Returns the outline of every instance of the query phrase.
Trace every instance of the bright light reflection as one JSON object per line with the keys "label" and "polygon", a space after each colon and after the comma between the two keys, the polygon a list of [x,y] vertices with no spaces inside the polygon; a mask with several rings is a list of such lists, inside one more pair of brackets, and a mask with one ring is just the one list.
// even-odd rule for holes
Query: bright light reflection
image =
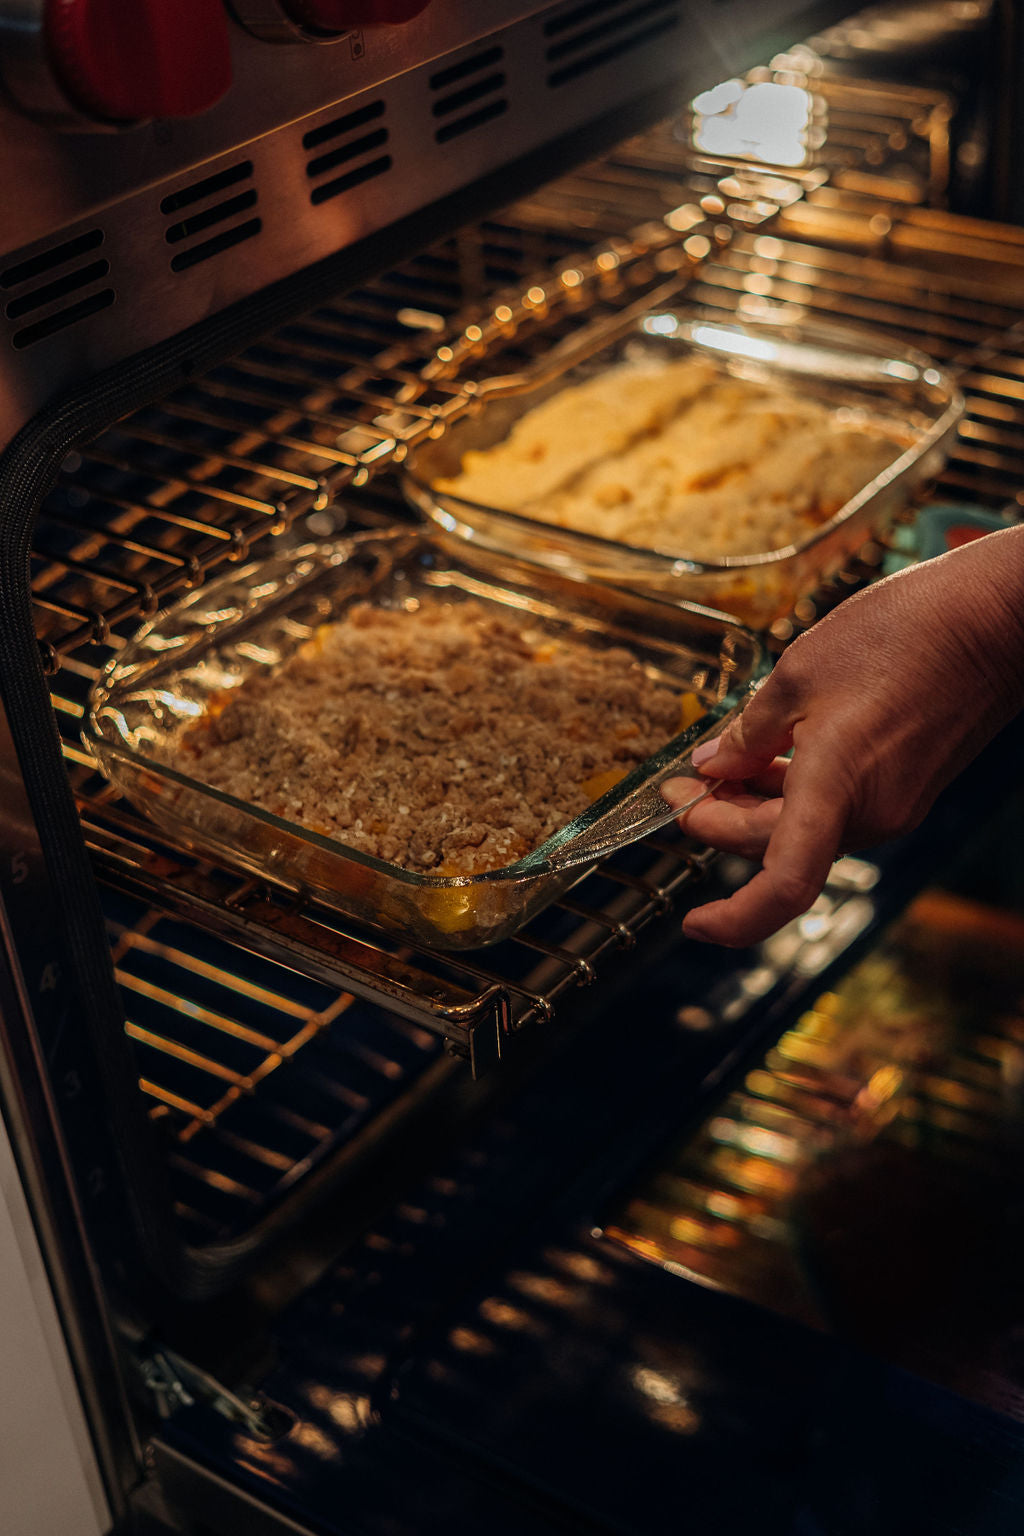
{"label": "bright light reflection", "polygon": [[155,631],[145,638],[146,648],[151,651],[161,652],[178,649],[190,643],[191,637],[187,635],[164,636]]}
{"label": "bright light reflection", "polygon": [[762,236],[756,239],[754,243],[754,250],[757,256],[772,260],[778,260],[784,253],[783,242],[776,237]]}
{"label": "bright light reflection", "polygon": [[734,78],[719,84],[711,89],[700,94],[692,101],[693,110],[703,116],[712,116],[727,111],[738,103],[744,94],[745,88],[741,80]]}
{"label": "bright light reflection", "polygon": [[733,1137],[735,1144],[758,1156],[768,1157],[786,1163],[792,1162],[799,1154],[799,1146],[793,1138],[758,1126],[737,1126]]}
{"label": "bright light reflection", "polygon": [[[893,360],[886,360],[882,366],[882,371],[888,376],[905,382],[915,382],[919,376],[919,370],[912,365]],[[936,382],[939,376],[935,375]]]}
{"label": "bright light reflection", "polygon": [[666,1374],[648,1367],[635,1367],[630,1373],[632,1384],[646,1401],[646,1411],[651,1420],[663,1428],[678,1434],[691,1435],[700,1428],[700,1417],[684,1395],[676,1381]]}
{"label": "bright light reflection", "polygon": [[718,327],[700,325],[693,328],[693,339],[699,345],[715,350],[762,361],[773,361],[776,356],[777,348],[774,342]]}
{"label": "bright light reflection", "polygon": [[656,314],[647,317],[643,323],[643,328],[648,334],[663,335],[671,335],[676,332],[678,325],[677,318],[671,314]]}
{"label": "bright light reflection", "polygon": [[740,988],[746,998],[753,998],[762,996],[774,986],[778,976],[771,966],[757,966],[740,979]]}
{"label": "bright light reflection", "polygon": [[643,1395],[661,1404],[679,1403],[685,1400],[677,1383],[663,1373],[647,1367],[635,1367],[631,1373],[633,1384]]}
{"label": "bright light reflection", "polygon": [[204,713],[205,706],[201,701],[180,696],[165,690],[154,690],[152,696],[153,701],[164,705],[178,715],[191,716],[198,716]]}
{"label": "bright light reflection", "polygon": [[449,1341],[453,1347],[463,1352],[479,1356],[493,1355],[496,1351],[496,1346],[493,1341],[488,1339],[477,1331],[463,1327],[453,1329],[449,1336]]}
{"label": "bright light reflection", "polygon": [[679,232],[685,232],[703,221],[705,216],[703,210],[695,204],[690,203],[678,206],[664,217],[664,222],[671,228]]}
{"label": "bright light reflection", "polygon": [[[307,1388],[310,1403],[322,1411],[326,1412],[333,1422],[343,1429],[353,1431],[366,1427],[371,1417],[369,1399],[363,1395],[335,1391],[324,1384],[314,1383]],[[299,1424],[295,1431],[295,1438],[315,1451],[320,1450],[316,1438],[322,1433],[311,1426]],[[310,1441],[311,1432],[314,1438]]]}
{"label": "bright light reflection", "polygon": [[[330,1461],[336,1457],[337,1452],[336,1441],[317,1426],[311,1423],[300,1421],[291,1430],[291,1443],[299,1445],[319,1458]],[[345,1423],[345,1427],[359,1427]]]}
{"label": "bright light reflection", "polygon": [[793,1155],[796,1146],[793,1138],[755,1126],[748,1129],[740,1138],[743,1144],[753,1151],[787,1158]]}
{"label": "bright light reflection", "polygon": [[271,666],[276,664],[281,658],[278,650],[258,645],[252,642],[240,642],[236,648],[238,654],[246,660],[250,660],[262,666]]}
{"label": "bright light reflection", "polygon": [[877,883],[880,877],[880,871],[878,867],[866,861],[846,855],[842,857],[834,864],[828,882],[844,889],[863,891],[871,890]]}
{"label": "bright light reflection", "polygon": [[215,610],[209,610],[199,615],[201,622],[207,625],[214,625],[229,622],[242,616],[242,610],[235,605]]}
{"label": "bright light reflection", "polygon": [[831,913],[816,912],[812,910],[798,920],[801,936],[807,941],[815,941],[823,937],[828,932],[831,922]]}
{"label": "bright light reflection", "polygon": [[766,164],[795,167],[807,163],[807,132],[811,116],[811,98],[808,92],[797,86],[762,82],[746,87],[739,81],[731,80],[695,98],[692,104],[694,115],[692,138],[694,146],[705,153],[732,158],[754,159]]}

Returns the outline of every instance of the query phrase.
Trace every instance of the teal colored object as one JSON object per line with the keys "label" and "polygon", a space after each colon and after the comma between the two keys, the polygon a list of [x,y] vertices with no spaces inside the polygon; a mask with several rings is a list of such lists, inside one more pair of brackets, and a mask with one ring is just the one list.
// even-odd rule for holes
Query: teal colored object
{"label": "teal colored object", "polygon": [[913,524],[896,528],[891,537],[890,548],[883,563],[884,574],[890,574],[920,561],[932,558],[984,534],[1010,526],[1018,520],[1013,513],[993,512],[968,504],[932,503],[922,508]]}

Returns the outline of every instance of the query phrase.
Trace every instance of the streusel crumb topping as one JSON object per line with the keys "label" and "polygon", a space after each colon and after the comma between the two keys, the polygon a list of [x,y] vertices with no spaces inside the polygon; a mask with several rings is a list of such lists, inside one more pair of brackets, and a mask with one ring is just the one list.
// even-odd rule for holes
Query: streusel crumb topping
{"label": "streusel crumb topping", "polygon": [[340,620],[324,626],[285,663],[226,692],[180,736],[178,765],[206,784],[412,872],[471,874],[502,867],[532,850],[680,730],[697,702],[650,678],[629,651],[550,636],[529,618],[507,617],[474,601],[437,601],[397,610],[357,604]]}

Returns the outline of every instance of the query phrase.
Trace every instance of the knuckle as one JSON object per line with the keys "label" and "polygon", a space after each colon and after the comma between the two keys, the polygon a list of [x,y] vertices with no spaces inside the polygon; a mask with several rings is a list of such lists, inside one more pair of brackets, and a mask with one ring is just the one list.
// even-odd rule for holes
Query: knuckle
{"label": "knuckle", "polygon": [[770,703],[776,709],[796,706],[804,697],[806,690],[807,671],[800,661],[795,645],[780,657],[765,683],[752,700],[750,708],[765,707]]}
{"label": "knuckle", "polygon": [[776,905],[790,917],[795,917],[806,911],[813,903],[821,892],[821,882],[801,871],[787,871],[772,874],[772,890]]}
{"label": "knuckle", "polygon": [[901,777],[892,775],[885,785],[877,784],[869,798],[870,809],[854,821],[859,821],[858,831],[861,845],[872,846],[890,841],[911,831],[920,824],[930,805],[932,799],[920,782],[905,774]]}

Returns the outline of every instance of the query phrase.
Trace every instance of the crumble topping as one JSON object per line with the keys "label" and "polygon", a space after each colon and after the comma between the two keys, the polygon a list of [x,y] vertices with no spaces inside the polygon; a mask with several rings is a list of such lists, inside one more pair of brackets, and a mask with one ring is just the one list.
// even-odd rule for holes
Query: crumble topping
{"label": "crumble topping", "polygon": [[342,619],[323,626],[284,664],[218,696],[202,719],[186,727],[178,741],[177,765],[209,785],[390,863],[422,873],[469,874],[502,867],[535,848],[703,711],[698,700],[650,679],[625,648],[602,649],[571,638],[552,638],[525,615],[520,623],[477,602],[437,600],[398,610],[357,604]]}

